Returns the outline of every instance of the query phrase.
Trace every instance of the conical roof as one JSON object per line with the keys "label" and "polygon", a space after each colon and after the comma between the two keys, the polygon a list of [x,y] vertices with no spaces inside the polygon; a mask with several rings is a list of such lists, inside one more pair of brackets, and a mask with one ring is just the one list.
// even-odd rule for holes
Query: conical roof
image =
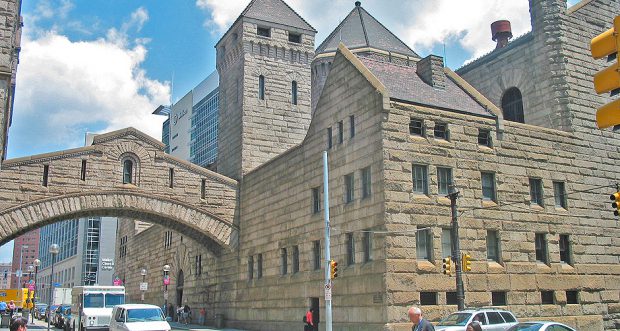
{"label": "conical roof", "polygon": [[239,17],[246,17],[268,22],[276,23],[300,29],[316,32],[317,31],[289,6],[282,0],[252,0],[241,14]]}
{"label": "conical roof", "polygon": [[349,14],[327,38],[317,49],[316,54],[335,52],[340,42],[344,43],[351,50],[358,48],[368,47],[400,54],[419,58],[419,56],[403,42],[364,9],[359,1],[357,1],[354,8]]}

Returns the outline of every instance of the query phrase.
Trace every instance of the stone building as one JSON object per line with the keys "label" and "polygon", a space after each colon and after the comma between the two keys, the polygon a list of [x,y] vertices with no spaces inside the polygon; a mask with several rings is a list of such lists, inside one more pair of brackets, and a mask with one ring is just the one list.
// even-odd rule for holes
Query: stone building
{"label": "stone building", "polygon": [[19,55],[21,38],[22,19],[21,14],[21,0],[2,0],[0,3],[2,23],[0,26],[2,32],[0,40],[0,160],[4,160],[6,156],[8,133],[9,128],[11,124],[14,92],[15,92],[16,73]]}
{"label": "stone building", "polygon": [[172,266],[168,300],[174,304],[188,303],[196,313],[206,307],[207,323],[216,323],[222,315],[227,326],[256,330],[289,330],[301,328],[301,318],[309,306],[319,307],[319,325],[323,325],[324,242],[322,152],[328,150],[332,258],[339,260],[340,270],[333,287],[334,330],[410,330],[405,311],[409,305],[421,305],[427,318],[435,321],[456,309],[454,279],[441,273],[443,257],[449,254],[450,201],[445,197],[452,185],[459,190],[460,248],[473,257],[472,270],[464,275],[466,307],[499,306],[512,310],[519,319],[555,319],[584,330],[620,329],[620,230],[609,206],[609,197],[619,179],[611,167],[619,162],[616,133],[594,129],[594,110],[606,98],[595,96],[590,78],[604,63],[591,64],[586,52],[590,39],[611,25],[611,15],[620,12],[618,0],[586,0],[568,9],[565,0],[531,0],[532,31],[485,56],[455,72],[443,67],[443,58],[432,55],[421,58],[357,4],[340,26],[353,34],[340,36],[338,29],[314,52],[314,29],[281,0],[253,0],[217,45],[221,120],[218,150],[218,172],[240,181],[234,222],[239,228],[235,247],[216,253],[184,235],[157,226],[144,230],[128,222],[119,225],[119,272],[124,272],[129,297],[139,298],[140,267],[149,269],[146,302],[163,304],[162,265]]}

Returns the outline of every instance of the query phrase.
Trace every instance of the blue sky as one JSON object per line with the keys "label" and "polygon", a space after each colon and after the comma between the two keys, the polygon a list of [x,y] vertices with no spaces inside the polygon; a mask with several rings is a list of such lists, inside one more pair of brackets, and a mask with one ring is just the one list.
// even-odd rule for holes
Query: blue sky
{"label": "blue sky", "polygon": [[[8,158],[12,158],[83,146],[86,132],[100,133],[132,126],[160,140],[163,118],[150,114],[157,106],[178,100],[215,69],[215,44],[250,0],[178,0],[174,1],[102,0],[23,0],[24,23],[13,119],[9,134]],[[489,25],[497,19],[510,19],[515,37],[530,31],[528,0],[481,0],[473,1],[451,0],[362,0],[363,7],[421,56],[431,54],[444,55],[444,45],[447,65],[455,70],[466,61],[481,56],[494,48]],[[286,0],[288,4],[318,30],[315,45],[319,45],[324,39],[354,7],[354,0]],[[9,259],[12,243],[0,248],[0,262]]]}

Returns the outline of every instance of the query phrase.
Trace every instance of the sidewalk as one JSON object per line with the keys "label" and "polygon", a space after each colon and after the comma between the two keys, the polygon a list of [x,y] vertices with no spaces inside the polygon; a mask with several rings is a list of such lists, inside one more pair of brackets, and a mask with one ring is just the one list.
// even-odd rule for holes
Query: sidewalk
{"label": "sidewalk", "polygon": [[170,326],[174,329],[187,330],[211,330],[232,331],[242,331],[244,330],[234,329],[228,328],[220,329],[213,327],[206,326],[194,324],[184,324],[177,322],[169,322]]}

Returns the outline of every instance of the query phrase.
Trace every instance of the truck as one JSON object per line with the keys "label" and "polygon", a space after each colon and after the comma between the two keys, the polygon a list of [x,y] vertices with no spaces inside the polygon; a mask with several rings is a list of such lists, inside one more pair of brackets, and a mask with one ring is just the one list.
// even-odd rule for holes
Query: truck
{"label": "truck", "polygon": [[0,301],[4,301],[8,304],[12,299],[19,311],[25,308],[32,308],[32,299],[34,296],[34,291],[30,291],[26,288],[22,289],[0,289]]}
{"label": "truck", "polygon": [[113,307],[125,303],[125,290],[124,286],[103,286],[94,285],[90,286],[77,286],[72,289],[71,308],[72,313],[65,330],[77,331],[108,330],[110,323]]}
{"label": "truck", "polygon": [[72,289],[70,288],[54,288],[52,301],[52,305],[71,305],[72,295]]}

